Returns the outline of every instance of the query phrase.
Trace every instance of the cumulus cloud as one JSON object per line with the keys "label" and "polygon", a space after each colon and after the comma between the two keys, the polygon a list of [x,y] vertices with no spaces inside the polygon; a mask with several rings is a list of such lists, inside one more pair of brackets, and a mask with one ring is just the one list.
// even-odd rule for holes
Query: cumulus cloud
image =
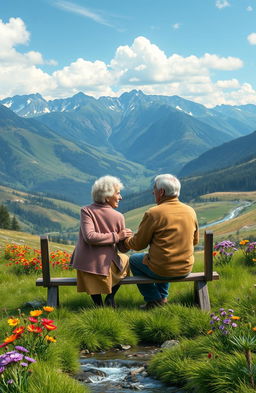
{"label": "cumulus cloud", "polygon": [[249,6],[245,9],[250,12],[253,11],[253,7],[251,6]]}
{"label": "cumulus cloud", "polygon": [[256,45],[256,33],[252,33],[248,35],[247,38],[248,42],[252,45]]}
{"label": "cumulus cloud", "polygon": [[66,97],[73,95],[80,91],[98,98],[103,95],[118,96],[125,91],[129,91],[135,88],[140,89],[146,94],[178,95],[208,106],[222,104],[256,103],[256,93],[250,84],[240,84],[237,79],[227,78],[214,82],[211,77],[214,71],[225,71],[225,73],[239,69],[243,67],[243,63],[241,59],[229,56],[221,57],[215,54],[206,53],[200,57],[193,55],[185,57],[175,53],[168,55],[148,39],[142,36],[135,38],[131,45],[124,45],[117,48],[113,58],[108,64],[100,60],[90,61],[88,59],[78,58],[71,63],[50,73],[43,71],[42,64],[57,63],[53,61],[45,61],[41,53],[31,49],[23,54],[16,49],[17,45],[28,45],[30,36],[23,21],[19,18],[11,18],[8,23],[0,22],[1,45],[0,50],[0,98],[20,94],[40,93],[47,99]]}
{"label": "cumulus cloud", "polygon": [[230,5],[229,1],[225,0],[217,0],[215,4],[216,4],[216,7],[220,9],[230,6]]}

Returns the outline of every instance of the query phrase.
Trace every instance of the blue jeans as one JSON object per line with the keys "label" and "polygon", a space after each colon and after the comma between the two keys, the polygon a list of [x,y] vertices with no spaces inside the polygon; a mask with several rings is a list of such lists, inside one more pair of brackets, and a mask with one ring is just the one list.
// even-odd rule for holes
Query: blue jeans
{"label": "blue jeans", "polygon": [[[170,283],[153,283],[151,284],[139,284],[137,285],[140,292],[144,297],[144,300],[147,302],[156,300],[160,300],[168,297],[168,290],[170,286]],[[168,279],[169,277],[160,276],[153,272],[147,265],[143,264],[143,259],[145,255],[144,253],[135,253],[129,258],[130,266],[131,270],[134,276],[139,275],[137,276],[142,276],[149,277],[155,279]]]}

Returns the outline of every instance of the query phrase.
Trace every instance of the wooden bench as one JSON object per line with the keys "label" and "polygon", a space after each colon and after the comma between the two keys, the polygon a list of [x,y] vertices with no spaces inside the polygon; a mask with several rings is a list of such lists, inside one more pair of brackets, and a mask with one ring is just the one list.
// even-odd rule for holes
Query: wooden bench
{"label": "wooden bench", "polygon": [[[184,278],[178,279],[172,279],[164,281],[162,280],[156,280],[140,276],[133,276],[124,278],[120,283],[121,285],[136,284],[142,284],[166,282],[194,282],[194,297],[195,303],[203,310],[210,311],[210,301],[208,291],[207,282],[210,281],[219,279],[219,275],[217,272],[213,272],[213,236],[212,232],[206,231],[204,237],[204,272],[199,272],[191,273]],[[57,278],[50,275],[49,255],[48,236],[40,236],[42,267],[42,278],[38,278],[36,281],[36,286],[42,286],[47,288],[48,295],[47,298],[47,305],[56,307],[59,306],[59,286],[77,286],[77,277],[65,277]]]}

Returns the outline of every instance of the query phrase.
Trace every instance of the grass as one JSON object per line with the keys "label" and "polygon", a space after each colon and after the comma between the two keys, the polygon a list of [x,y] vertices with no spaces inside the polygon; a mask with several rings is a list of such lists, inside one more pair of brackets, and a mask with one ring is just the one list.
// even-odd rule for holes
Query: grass
{"label": "grass", "polygon": [[[120,309],[95,309],[89,296],[77,292],[75,287],[60,288],[61,307],[53,312],[52,316],[58,327],[56,332],[57,343],[51,344],[47,361],[34,363],[28,393],[88,392],[86,388],[71,377],[79,368],[79,350],[86,348],[91,351],[106,350],[120,344],[129,344],[133,346],[141,343],[159,345],[170,339],[179,340],[180,344],[172,349],[167,349],[155,356],[149,366],[150,373],[166,383],[181,386],[189,392],[203,392],[207,391],[217,393],[221,392],[252,393],[248,378],[244,372],[245,358],[242,352],[234,351],[222,341],[206,335],[209,328],[209,314],[193,306],[193,283],[172,283],[167,307],[144,312],[137,308],[144,301],[135,286],[121,286],[116,298]],[[254,285],[256,281],[256,268],[244,266],[242,252],[236,252],[230,264],[213,268],[220,274],[221,280],[207,283],[213,312],[221,307],[233,308],[244,324],[256,325],[256,291]],[[17,276],[11,266],[6,266],[6,261],[0,256],[0,342],[4,338],[8,328],[6,321],[9,316],[18,316],[18,309],[27,314],[32,308],[31,303],[36,301],[44,305],[47,289],[35,286],[36,274]],[[39,248],[39,237],[21,232],[0,230],[0,252],[6,243],[27,244],[32,247]],[[238,221],[240,225],[255,220],[255,214],[253,210],[229,222],[220,224],[214,232],[214,239],[228,239],[227,234],[234,233]],[[195,253],[196,261],[193,271],[201,271],[203,263],[203,252],[199,251]],[[51,242],[50,248],[71,251],[73,247]],[[138,213],[143,214],[143,209],[138,209],[137,214],[130,213],[130,223],[135,222]],[[62,272],[57,275],[75,275],[75,272]],[[218,205],[218,215],[226,213]],[[245,233],[240,230],[240,241]],[[207,358],[209,353],[213,354],[212,359]],[[213,213],[207,212],[209,220]]]}

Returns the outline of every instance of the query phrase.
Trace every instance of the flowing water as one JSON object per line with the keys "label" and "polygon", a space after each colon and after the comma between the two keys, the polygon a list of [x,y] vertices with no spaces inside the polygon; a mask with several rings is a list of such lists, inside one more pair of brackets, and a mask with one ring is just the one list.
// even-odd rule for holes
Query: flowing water
{"label": "flowing water", "polygon": [[226,216],[224,218],[210,223],[199,227],[201,228],[199,229],[207,228],[220,223],[225,222],[234,218],[238,216],[241,212],[243,210],[247,207],[248,207],[253,203],[251,202],[246,201],[243,203],[238,207],[234,209]]}
{"label": "flowing water", "polygon": [[159,381],[150,377],[146,371],[146,364],[148,359],[152,356],[153,352],[149,349],[148,353],[144,348],[144,352],[123,351],[99,354],[81,359],[81,372],[78,379],[87,385],[92,393],[130,393],[138,390],[141,393],[173,393],[177,392],[182,393],[183,391],[175,387],[170,387],[165,385]]}

